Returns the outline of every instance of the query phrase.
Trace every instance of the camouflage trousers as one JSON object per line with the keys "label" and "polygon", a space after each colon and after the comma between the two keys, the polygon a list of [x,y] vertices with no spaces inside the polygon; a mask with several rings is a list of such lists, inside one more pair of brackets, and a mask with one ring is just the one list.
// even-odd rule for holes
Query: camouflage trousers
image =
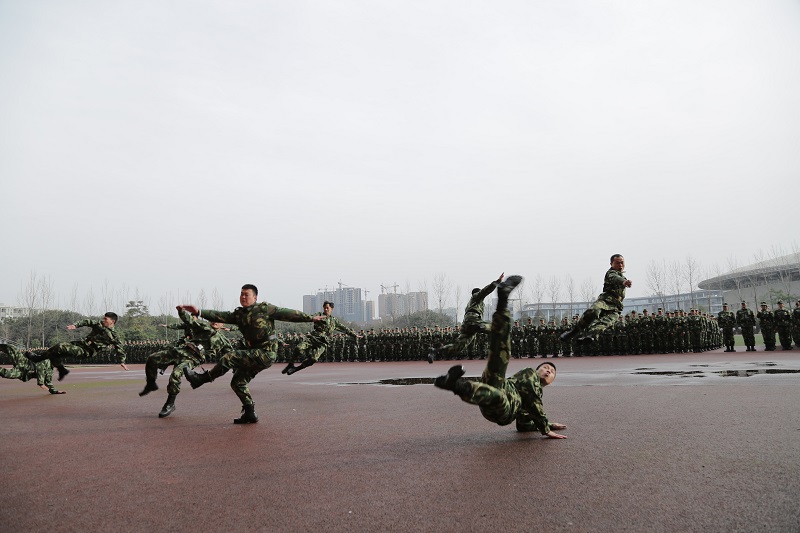
{"label": "camouflage trousers", "polygon": [[[440,350],[441,357],[445,359],[464,354],[474,341],[477,334],[482,333],[486,334],[490,332],[492,327],[490,323],[482,321],[466,321],[460,326],[459,334],[454,343],[443,346]],[[509,348],[510,346],[510,338],[509,340]]]}
{"label": "camouflage trousers", "polygon": [[616,324],[620,315],[620,310],[616,309],[611,309],[607,303],[603,302],[596,302],[583,313],[575,326],[575,331],[584,331],[589,334],[595,335],[603,331]]}
{"label": "camouflage trousers", "polygon": [[779,326],[777,329],[778,336],[781,346],[785,349],[790,349],[792,345],[792,332],[790,326]]}
{"label": "camouflage trousers", "polygon": [[209,372],[209,376],[212,381],[231,370],[234,372],[230,385],[235,394],[239,397],[243,405],[250,405],[254,404],[248,385],[251,380],[260,372],[269,367],[275,362],[277,355],[275,351],[269,351],[265,349],[241,349],[226,352]]}
{"label": "camouflage trousers", "polygon": [[180,393],[181,380],[184,368],[192,369],[204,362],[195,353],[186,348],[171,347],[166,350],[157,352],[148,356],[145,366],[145,375],[148,383],[156,383],[158,369],[165,370],[169,365],[174,365],[170,375],[167,390],[168,394],[176,395]]}
{"label": "camouflage trousers", "polygon": [[753,326],[742,326],[742,332],[744,344],[747,346],[755,346],[755,338]]}
{"label": "camouflage trousers", "polygon": [[730,347],[734,346],[735,342],[734,332],[732,327],[726,327],[722,329],[723,339],[723,343],[726,347],[730,346]]}
{"label": "camouflage trousers", "polygon": [[59,367],[63,366],[62,357],[71,356],[77,358],[85,358],[92,357],[96,353],[94,349],[83,341],[73,341],[71,342],[62,342],[51,347],[45,352],[45,356],[49,359],[53,367]]}
{"label": "camouflage trousers", "polygon": [[38,385],[46,385],[49,390],[56,390],[52,384],[52,380],[54,372],[52,364],[46,359],[35,364],[28,360],[20,350],[12,345],[4,344],[0,344],[0,351],[7,353],[12,361],[12,369],[0,368],[0,377],[8,379],[17,379],[23,382],[36,378]]}
{"label": "camouflage trousers", "polygon": [[486,365],[481,377],[481,383],[471,382],[471,390],[469,394],[461,397],[464,402],[478,405],[484,418],[499,425],[506,425],[514,421],[521,404],[521,398],[517,390],[506,381],[506,372],[511,357],[510,314],[506,311],[495,313],[490,327],[489,338],[489,353]]}
{"label": "camouflage trousers", "polygon": [[327,343],[322,340],[311,335],[309,335],[296,346],[288,362],[293,363],[297,361],[306,366],[310,366],[317,362],[325,352],[328,347]]}
{"label": "camouflage trousers", "polygon": [[762,337],[766,348],[770,348],[774,349],[776,345],[776,332],[775,328],[762,326]]}

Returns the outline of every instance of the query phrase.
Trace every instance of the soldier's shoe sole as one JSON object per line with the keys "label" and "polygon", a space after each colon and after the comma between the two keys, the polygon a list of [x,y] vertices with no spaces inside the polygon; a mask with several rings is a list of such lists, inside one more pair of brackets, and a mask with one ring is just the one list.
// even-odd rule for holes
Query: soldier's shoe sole
{"label": "soldier's shoe sole", "polygon": [[173,405],[172,404],[171,408],[164,407],[161,412],[159,412],[158,416],[159,418],[163,418],[168,416],[173,413],[176,409],[177,408]]}

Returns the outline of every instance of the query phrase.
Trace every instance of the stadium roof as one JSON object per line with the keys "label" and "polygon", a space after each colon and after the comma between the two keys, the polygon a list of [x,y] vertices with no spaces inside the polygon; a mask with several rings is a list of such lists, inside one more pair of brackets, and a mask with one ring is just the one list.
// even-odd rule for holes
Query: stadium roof
{"label": "stadium roof", "polygon": [[791,254],[777,257],[732,270],[725,274],[699,282],[697,287],[707,290],[713,289],[732,290],[745,286],[762,285],[790,281],[800,281],[800,252]]}

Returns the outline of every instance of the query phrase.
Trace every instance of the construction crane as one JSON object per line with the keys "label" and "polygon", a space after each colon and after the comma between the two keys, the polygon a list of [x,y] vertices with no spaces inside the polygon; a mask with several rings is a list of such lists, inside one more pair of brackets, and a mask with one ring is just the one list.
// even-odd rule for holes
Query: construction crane
{"label": "construction crane", "polygon": [[388,292],[388,289],[394,289],[394,293],[397,294],[397,289],[399,286],[395,281],[395,285],[385,285],[381,284],[382,293],[384,292]]}

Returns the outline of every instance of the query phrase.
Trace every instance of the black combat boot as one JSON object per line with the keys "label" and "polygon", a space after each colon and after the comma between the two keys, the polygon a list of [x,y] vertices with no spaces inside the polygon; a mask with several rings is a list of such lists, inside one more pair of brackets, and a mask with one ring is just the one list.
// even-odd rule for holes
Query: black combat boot
{"label": "black combat boot", "polygon": [[429,349],[427,356],[427,360],[429,364],[432,364],[436,359],[438,354],[438,350],[434,347],[432,345]]}
{"label": "black combat boot", "polygon": [[310,366],[314,363],[308,365],[305,361],[298,366],[293,366],[290,368],[286,369],[286,373],[287,375],[291,375],[294,373]]}
{"label": "black combat boot", "polygon": [[461,395],[468,392],[469,384],[463,377],[465,370],[462,365],[456,365],[451,367],[445,375],[438,376],[434,381],[434,385],[438,388],[453,391],[454,394]]}
{"label": "black combat boot", "polygon": [[259,419],[254,410],[254,404],[243,404],[242,409],[242,415],[238,418],[234,419],[234,424],[242,424],[257,423]]}
{"label": "black combat boot", "polygon": [[175,404],[176,394],[169,394],[166,402],[159,413],[159,418],[166,417],[176,410]]}
{"label": "black combat boot", "polygon": [[156,382],[154,381],[147,381],[145,386],[144,388],[139,394],[140,397],[149,394],[150,392],[158,390],[159,388]]}
{"label": "black combat boot", "polygon": [[522,281],[524,277],[517,275],[512,275],[507,277],[504,281],[497,285],[498,302],[497,303],[496,312],[505,312],[507,309],[508,298],[510,294]]}
{"label": "black combat boot", "polygon": [[58,373],[58,381],[62,381],[70,371],[65,367],[63,365],[57,367]]}
{"label": "black combat boot", "polygon": [[293,362],[289,362],[285,368],[280,372],[283,374],[289,374],[293,373],[290,371],[295,368]]}
{"label": "black combat boot", "polygon": [[212,381],[210,376],[208,372],[198,373],[188,367],[184,367],[183,371],[184,375],[191,385],[192,388],[194,389],[198,388],[204,384]]}

